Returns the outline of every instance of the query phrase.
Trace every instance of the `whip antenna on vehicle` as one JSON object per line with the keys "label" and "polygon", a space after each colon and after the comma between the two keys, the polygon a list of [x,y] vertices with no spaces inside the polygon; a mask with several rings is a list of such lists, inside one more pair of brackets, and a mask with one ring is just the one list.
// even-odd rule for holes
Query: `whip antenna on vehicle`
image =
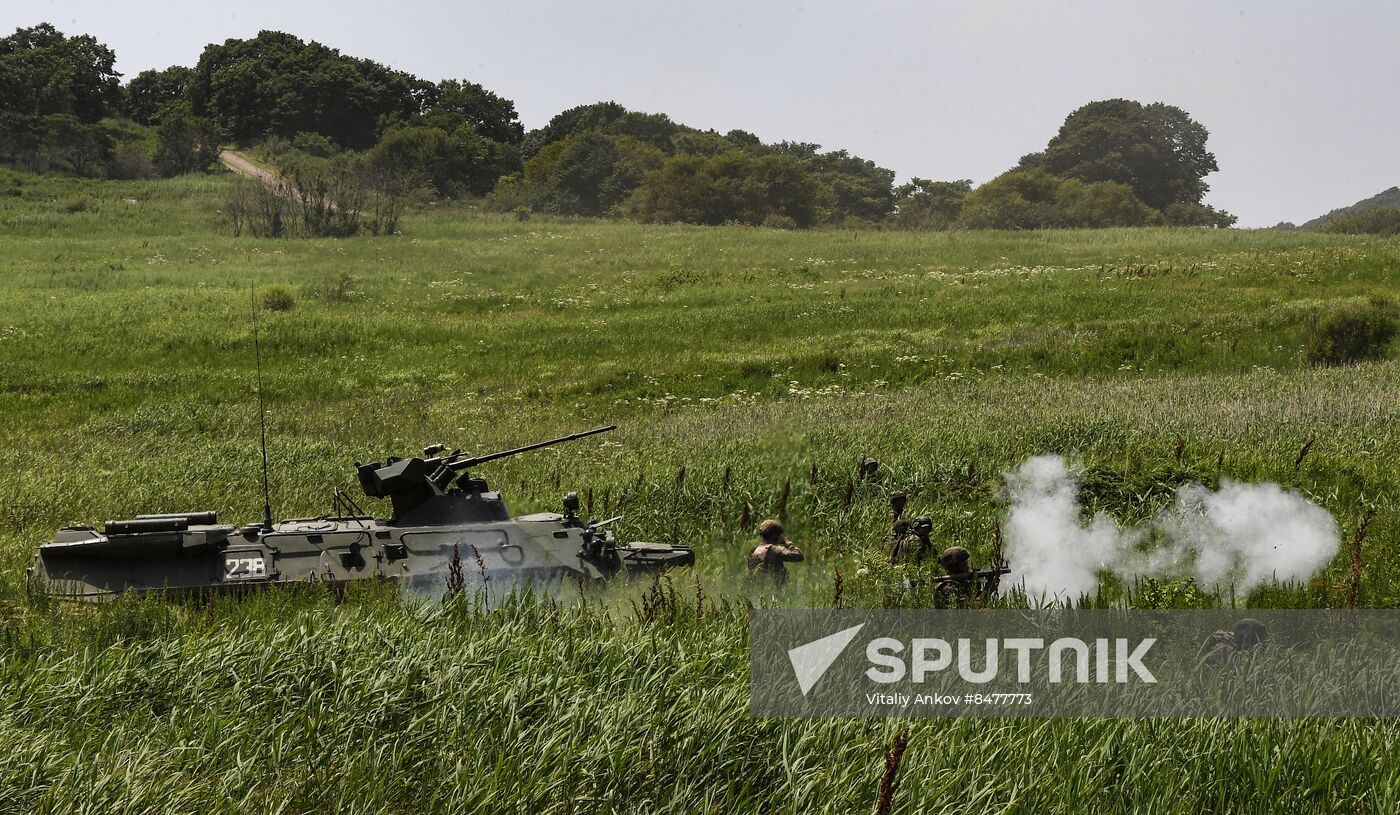
{"label": "whip antenna on vehicle", "polygon": [[270,531],[273,527],[268,476],[268,462],[266,438],[265,404],[263,392],[263,382],[261,366],[258,324],[258,313],[255,288],[250,285],[250,298],[252,310],[252,319],[259,412],[261,458],[262,476],[262,488],[264,501],[263,514],[263,528]]}

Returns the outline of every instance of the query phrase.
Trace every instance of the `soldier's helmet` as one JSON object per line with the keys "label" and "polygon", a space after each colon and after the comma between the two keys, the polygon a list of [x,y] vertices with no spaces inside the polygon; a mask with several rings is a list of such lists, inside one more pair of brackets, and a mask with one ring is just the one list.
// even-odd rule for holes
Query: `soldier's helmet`
{"label": "soldier's helmet", "polygon": [[779,521],[772,519],[768,519],[761,522],[757,529],[759,535],[763,540],[774,543],[782,543],[785,539],[785,529]]}
{"label": "soldier's helmet", "polygon": [[1268,632],[1264,623],[1254,618],[1246,618],[1238,621],[1234,630],[1234,642],[1236,650],[1247,650],[1263,644],[1268,640]]}
{"label": "soldier's helmet", "polygon": [[933,527],[933,523],[930,516],[923,515],[914,519],[913,528],[916,532],[921,531],[931,531]]}
{"label": "soldier's helmet", "polygon": [[949,573],[957,573],[969,571],[968,566],[970,554],[966,549],[960,546],[946,548],[939,558],[940,563]]}

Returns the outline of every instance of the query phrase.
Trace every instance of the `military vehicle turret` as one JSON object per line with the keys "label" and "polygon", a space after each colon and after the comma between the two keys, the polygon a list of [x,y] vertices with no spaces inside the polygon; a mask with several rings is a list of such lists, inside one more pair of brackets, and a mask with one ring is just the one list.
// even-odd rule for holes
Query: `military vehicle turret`
{"label": "military vehicle turret", "polygon": [[389,500],[392,513],[387,519],[365,514],[348,494],[335,490],[333,514],[273,522],[268,508],[261,523],[240,526],[219,523],[214,511],[140,515],[133,519],[107,521],[100,532],[92,527],[67,527],[38,548],[28,576],[37,590],[52,596],[80,600],[101,600],[128,593],[195,594],[306,582],[337,584],[384,577],[432,594],[446,588],[455,557],[468,582],[482,572],[497,585],[570,578],[585,580],[653,572],[695,563],[692,549],[679,545],[617,542],[605,526],[618,518],[597,522],[580,518],[577,494],[566,494],[561,512],[512,517],[501,495],[469,468],[528,451],[610,431],[612,425],[514,449],[474,457],[434,444],[419,457],[391,458],[384,463],[356,464],[360,486],[369,498]]}

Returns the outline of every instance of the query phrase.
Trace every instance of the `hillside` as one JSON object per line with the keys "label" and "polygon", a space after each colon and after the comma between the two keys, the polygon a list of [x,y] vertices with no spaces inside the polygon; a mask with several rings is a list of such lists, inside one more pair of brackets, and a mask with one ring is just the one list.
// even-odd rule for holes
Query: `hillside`
{"label": "hillside", "polygon": [[1297,228],[1305,230],[1316,229],[1321,227],[1330,221],[1339,217],[1358,213],[1381,207],[1400,207],[1400,187],[1392,187],[1384,191],[1346,207],[1335,209],[1323,215],[1306,222]]}
{"label": "hillside", "polygon": [[[337,200],[363,196],[396,211],[407,198],[476,199],[493,211],[615,217],[646,223],[735,224],[781,228],[1035,229],[1165,225],[1224,228],[1237,218],[1204,203],[1205,177],[1219,170],[1206,127],[1172,104],[1121,99],[1094,100],[1072,111],[1042,151],[1025,155],[1012,169],[974,190],[971,181],[917,178],[896,187],[896,172],[844,150],[789,137],[765,142],[750,131],[705,129],[607,100],[561,110],[543,127],[526,132],[512,101],[472,81],[452,78],[432,81],[280,31],[206,45],[195,65],[143,71],[122,85],[114,51],[90,35],[68,36],[47,22],[0,39],[0,166],[96,178],[141,179],[203,172],[229,144],[258,149],[259,157],[320,190],[300,189],[303,198],[323,199],[333,183]],[[397,220],[390,216],[310,227],[309,234],[392,230]],[[278,215],[266,234],[283,230]]]}

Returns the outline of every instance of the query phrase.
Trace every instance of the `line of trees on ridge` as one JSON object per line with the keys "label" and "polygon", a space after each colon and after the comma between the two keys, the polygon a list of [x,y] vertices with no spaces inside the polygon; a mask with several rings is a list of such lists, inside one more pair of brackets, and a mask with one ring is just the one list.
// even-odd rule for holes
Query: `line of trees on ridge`
{"label": "line of trees on ridge", "polygon": [[[822,151],[820,145],[795,141],[765,142],[744,130],[703,130],[607,101],[564,110],[539,129],[525,132],[512,101],[467,80],[432,82],[277,31],[207,46],[195,65],[144,71],[122,84],[112,50],[89,35],[68,36],[43,23],[0,39],[0,161],[35,171],[118,178],[170,176],[210,169],[222,144],[240,144],[324,189],[354,178],[359,196],[403,196],[412,191],[439,198],[475,198],[500,211],[627,218],[654,223],[745,224],[787,228],[872,225],[913,229],[1026,229],[1158,225],[1229,227],[1235,217],[1204,204],[1207,175],[1218,169],[1205,128],[1178,107],[1120,99],[1092,102],[1071,113],[1044,150],[1024,157],[1011,170],[975,188],[969,180],[940,181],[917,178],[896,186],[894,172],[844,150]],[[378,226],[392,232],[401,205],[393,204]]]}

